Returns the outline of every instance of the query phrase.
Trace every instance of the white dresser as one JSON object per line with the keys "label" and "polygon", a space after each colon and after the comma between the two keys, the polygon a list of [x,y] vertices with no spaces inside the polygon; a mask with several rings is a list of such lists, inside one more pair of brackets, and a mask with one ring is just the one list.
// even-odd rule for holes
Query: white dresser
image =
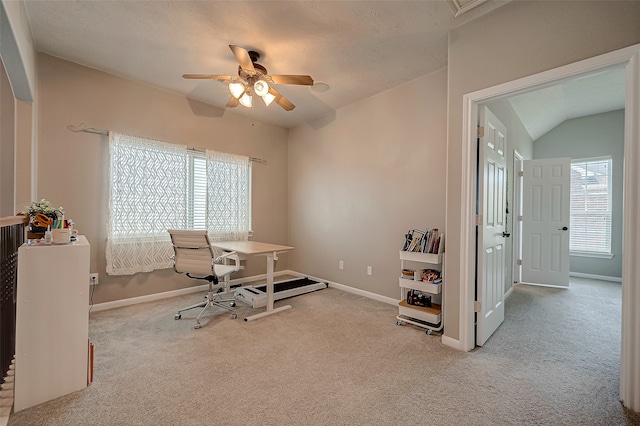
{"label": "white dresser", "polygon": [[87,387],[89,283],[90,246],[85,236],[78,236],[78,241],[72,244],[39,246],[24,244],[19,248],[17,281],[15,385],[14,410],[18,411]]}

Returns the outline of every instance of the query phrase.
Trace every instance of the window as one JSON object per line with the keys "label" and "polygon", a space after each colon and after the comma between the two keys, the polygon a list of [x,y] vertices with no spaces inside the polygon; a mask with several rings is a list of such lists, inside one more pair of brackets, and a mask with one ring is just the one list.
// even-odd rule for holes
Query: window
{"label": "window", "polygon": [[611,222],[612,214],[611,210],[612,176],[612,162],[611,157],[574,160],[571,165],[570,234],[570,251],[579,253],[608,255],[611,251]]}
{"label": "window", "polygon": [[202,152],[188,149],[183,145],[178,145],[114,133],[110,133],[109,202],[107,225],[107,273],[114,275],[130,274],[172,267],[171,255],[173,254],[167,229],[207,229],[212,240],[235,240],[247,238],[251,225],[251,169],[248,157],[210,151]]}

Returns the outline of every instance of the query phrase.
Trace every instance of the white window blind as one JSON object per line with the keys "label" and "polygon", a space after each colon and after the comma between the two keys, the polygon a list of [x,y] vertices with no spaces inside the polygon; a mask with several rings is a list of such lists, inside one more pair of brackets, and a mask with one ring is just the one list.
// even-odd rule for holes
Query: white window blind
{"label": "white window blind", "polygon": [[611,240],[612,196],[612,162],[610,157],[574,160],[571,165],[570,238],[570,251],[597,254],[611,254]]}
{"label": "white window blind", "polygon": [[205,153],[188,149],[183,145],[178,145],[110,132],[109,143],[110,156],[109,177],[109,205],[107,221],[107,245],[106,249],[107,273],[111,275],[125,275],[172,267],[171,257],[173,253],[167,229],[207,229],[213,240],[247,239],[251,225],[251,173],[249,158],[214,152]]}
{"label": "white window blind", "polygon": [[189,173],[191,177],[190,184],[188,214],[188,229],[206,229],[206,213],[207,191],[207,170],[205,157],[203,153],[193,152],[189,159]]}

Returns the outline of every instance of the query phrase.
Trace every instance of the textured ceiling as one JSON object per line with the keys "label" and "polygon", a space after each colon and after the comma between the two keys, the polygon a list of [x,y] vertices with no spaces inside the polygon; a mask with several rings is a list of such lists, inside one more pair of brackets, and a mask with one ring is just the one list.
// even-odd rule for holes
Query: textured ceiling
{"label": "textured ceiling", "polygon": [[[235,44],[261,53],[260,63],[272,74],[309,74],[318,82],[328,83],[331,89],[322,93],[306,86],[276,85],[277,89],[297,106],[289,113],[275,104],[267,108],[259,101],[250,110],[241,106],[227,110],[288,128],[310,121],[343,107],[447,66],[447,32],[451,29],[507,3],[499,0],[373,1],[92,1],[40,1],[26,0],[25,5],[37,51],[175,92],[223,109],[230,96],[226,85],[213,80],[185,80],[180,77],[185,73],[223,74],[235,75],[238,65],[228,45]],[[618,69],[601,72],[511,97],[508,101],[534,140],[567,119],[624,108],[624,70]]]}
{"label": "textured ceiling", "polygon": [[[185,80],[180,77],[185,73],[221,74],[235,75],[238,65],[228,46],[234,44],[261,53],[260,63],[272,74],[307,74],[331,87],[329,91],[319,92],[305,86],[277,85],[277,89],[297,106],[289,113],[273,103],[269,108],[256,101],[250,110],[238,105],[233,111],[266,122],[288,127],[311,121],[335,110],[447,66],[447,34],[449,30],[507,3],[501,0],[479,1],[137,1],[41,1],[25,0],[25,6],[37,50],[76,63],[169,90],[224,109],[229,97],[227,86],[214,80]],[[466,12],[451,5],[466,7],[471,3],[474,7]]]}

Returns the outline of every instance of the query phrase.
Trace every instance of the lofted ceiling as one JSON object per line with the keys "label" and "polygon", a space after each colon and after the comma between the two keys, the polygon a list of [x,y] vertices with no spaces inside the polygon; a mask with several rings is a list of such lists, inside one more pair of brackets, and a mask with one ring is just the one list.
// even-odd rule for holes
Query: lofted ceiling
{"label": "lofted ceiling", "polygon": [[306,74],[312,76],[318,86],[276,85],[277,90],[297,106],[289,113],[274,103],[268,107],[257,101],[250,110],[239,105],[231,111],[261,121],[292,128],[340,108],[446,67],[449,30],[505,4],[508,0],[354,1],[161,1],[136,0],[106,1],[45,1],[25,0],[24,4],[37,51],[96,69],[172,91],[223,109],[230,98],[226,84],[213,80],[186,80],[180,77],[186,73],[235,75],[239,65],[229,48],[231,44],[260,52],[260,62],[272,74]]}
{"label": "lofted ceiling", "polygon": [[625,75],[626,71],[624,67],[611,68],[577,77],[525,93],[512,96],[507,99],[510,105],[518,116],[529,134],[534,141],[565,121],[570,119],[617,110],[625,108],[625,94],[626,88]]}

